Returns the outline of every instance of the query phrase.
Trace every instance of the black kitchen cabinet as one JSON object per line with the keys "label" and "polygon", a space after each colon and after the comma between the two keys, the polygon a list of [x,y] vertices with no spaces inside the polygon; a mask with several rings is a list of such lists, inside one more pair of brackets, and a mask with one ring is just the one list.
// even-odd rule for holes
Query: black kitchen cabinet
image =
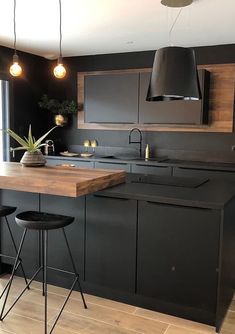
{"label": "black kitchen cabinet", "polygon": [[[23,211],[39,210],[39,195],[26,192],[19,191],[5,190],[1,190],[1,205],[6,205],[13,206],[17,207],[17,211],[11,215],[7,217],[18,248],[23,233],[23,229],[16,224],[15,219],[15,215]],[[22,250],[21,256],[23,260],[24,269],[27,277],[31,277],[34,273],[34,271],[38,264],[38,234],[33,231],[28,231],[25,240]],[[4,218],[2,218],[1,229],[1,252],[6,255],[15,256],[15,251],[12,245],[12,243]],[[15,261],[6,258],[2,258],[1,260],[3,264],[4,263],[13,265]],[[23,275],[20,269],[17,270],[17,275]]]}
{"label": "black kitchen cabinet", "polygon": [[67,160],[60,158],[62,159],[54,159],[50,158],[48,159],[47,160],[47,165],[50,166],[66,166],[70,167],[85,168],[92,168],[94,167],[94,163],[91,161],[72,160],[66,159]]}
{"label": "black kitchen cabinet", "polygon": [[134,173],[154,174],[155,175],[166,175],[171,176],[172,172],[172,167],[168,166],[159,166],[143,164],[133,164],[131,167],[131,171]]}
{"label": "black kitchen cabinet", "polygon": [[[65,230],[70,247],[72,252],[76,267],[80,275],[82,281],[84,277],[84,237],[85,215],[85,197],[72,198],[60,196],[46,195],[41,195],[40,202],[41,211],[45,212],[54,213],[71,216],[75,218],[73,223],[66,227]],[[69,271],[73,271],[73,269],[63,235],[62,229],[50,230],[48,238],[49,240],[48,260],[50,266]],[[52,284],[65,287],[70,288],[73,280],[73,276],[59,273],[59,272],[48,270],[48,281]]]}
{"label": "black kitchen cabinet", "polygon": [[216,305],[217,288],[218,278],[219,254],[220,211],[161,204],[151,202],[139,201],[138,228],[137,289],[137,294],[147,297],[154,298],[160,302],[173,304],[200,312],[200,317],[209,323],[213,323]]}
{"label": "black kitchen cabinet", "polygon": [[121,199],[108,197],[92,196],[88,196],[86,206],[86,244],[85,281],[94,285],[112,289],[117,291],[134,293],[135,291],[136,235],[137,203],[135,200]]}
{"label": "black kitchen cabinet", "polygon": [[138,123],[138,97],[139,73],[120,73],[118,74],[94,75],[85,76],[85,100],[84,104],[85,112],[85,122],[102,123]]}
{"label": "black kitchen cabinet", "polygon": [[235,174],[234,172],[224,171],[215,170],[205,169],[198,169],[183,167],[173,167],[173,176],[177,176],[194,177],[207,177],[210,179],[219,179],[226,180],[230,181],[235,182]]}
{"label": "black kitchen cabinet", "polygon": [[130,168],[130,164],[126,163],[117,162],[113,163],[103,161],[101,162],[95,162],[95,168],[100,169],[106,169],[123,170],[127,172],[130,172],[131,166]]}
{"label": "black kitchen cabinet", "polygon": [[150,102],[146,101],[147,92],[150,80],[151,73],[140,73],[140,80],[139,113],[139,123],[147,123],[180,124],[205,124],[208,122],[209,96],[209,72],[205,70],[198,70],[198,74],[200,86],[201,87],[202,99],[197,101],[182,101],[178,100],[172,101],[164,101]]}

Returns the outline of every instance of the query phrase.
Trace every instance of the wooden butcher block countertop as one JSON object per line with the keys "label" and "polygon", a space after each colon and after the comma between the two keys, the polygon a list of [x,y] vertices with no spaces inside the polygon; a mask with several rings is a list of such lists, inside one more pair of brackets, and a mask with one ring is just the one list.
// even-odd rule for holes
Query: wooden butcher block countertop
{"label": "wooden butcher block countertop", "polygon": [[23,167],[20,163],[10,162],[2,162],[0,165],[0,189],[5,189],[29,192],[55,195],[72,197],[76,197],[92,193],[118,184],[125,182],[126,172],[119,170],[83,169],[85,168],[63,167],[59,166],[31,167]]}

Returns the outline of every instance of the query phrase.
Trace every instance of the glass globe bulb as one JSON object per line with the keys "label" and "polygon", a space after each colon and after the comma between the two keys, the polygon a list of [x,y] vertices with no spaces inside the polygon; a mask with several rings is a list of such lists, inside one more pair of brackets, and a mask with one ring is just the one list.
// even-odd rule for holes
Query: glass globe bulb
{"label": "glass globe bulb", "polygon": [[62,63],[58,63],[58,65],[54,68],[53,72],[54,72],[55,77],[61,79],[59,78],[64,78],[66,74],[66,70]]}
{"label": "glass globe bulb", "polygon": [[13,63],[10,67],[10,74],[15,77],[20,76],[22,73],[22,69],[20,65],[19,66],[18,62],[13,62]]}

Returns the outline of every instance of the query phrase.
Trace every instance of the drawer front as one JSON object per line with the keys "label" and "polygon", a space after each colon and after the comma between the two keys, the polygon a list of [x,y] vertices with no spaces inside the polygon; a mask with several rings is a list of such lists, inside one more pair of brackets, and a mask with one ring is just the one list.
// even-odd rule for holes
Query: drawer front
{"label": "drawer front", "polygon": [[235,173],[233,172],[220,171],[199,169],[192,169],[180,167],[174,167],[173,170],[173,175],[176,176],[196,177],[207,177],[211,179],[221,179],[233,181],[235,182]]}
{"label": "drawer front", "polygon": [[65,159],[48,159],[47,161],[47,165],[54,166],[65,166],[69,167],[86,168],[91,168],[95,167],[92,165],[95,164],[91,161],[80,161]]}
{"label": "drawer front", "polygon": [[151,165],[137,164],[133,164],[131,170],[134,173],[154,174],[155,175],[166,175],[170,176],[172,173],[172,167],[166,166],[157,166]]}
{"label": "drawer front", "polygon": [[123,170],[127,172],[130,172],[130,165],[126,163],[118,163],[102,162],[95,162],[95,168],[100,169],[110,169],[119,170]]}

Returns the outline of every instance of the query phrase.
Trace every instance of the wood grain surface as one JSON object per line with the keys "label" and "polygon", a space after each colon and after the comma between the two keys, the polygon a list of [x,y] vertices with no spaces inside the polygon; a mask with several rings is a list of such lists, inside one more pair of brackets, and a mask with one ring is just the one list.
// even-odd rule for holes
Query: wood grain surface
{"label": "wood grain surface", "polygon": [[77,125],[79,129],[119,130],[131,130],[134,126],[138,126],[139,129],[143,131],[164,131],[187,132],[233,132],[234,99],[235,68],[235,64],[215,64],[202,65],[198,66],[198,69],[205,69],[210,72],[209,112],[209,125],[190,125],[168,124],[116,124],[94,123],[85,123],[84,106],[84,79],[86,75],[116,74],[125,73],[132,73],[151,72],[150,68],[135,69],[104,71],[82,72],[78,73],[77,87],[79,108],[78,117],[78,123]]}
{"label": "wood grain surface", "polygon": [[0,165],[0,189],[7,189],[12,190],[46,194],[74,197],[92,193],[106,188],[112,186],[125,182],[125,178],[126,172],[119,170],[83,169],[85,168],[64,167],[58,166],[32,167],[23,167],[20,163],[8,162],[2,162]]}

